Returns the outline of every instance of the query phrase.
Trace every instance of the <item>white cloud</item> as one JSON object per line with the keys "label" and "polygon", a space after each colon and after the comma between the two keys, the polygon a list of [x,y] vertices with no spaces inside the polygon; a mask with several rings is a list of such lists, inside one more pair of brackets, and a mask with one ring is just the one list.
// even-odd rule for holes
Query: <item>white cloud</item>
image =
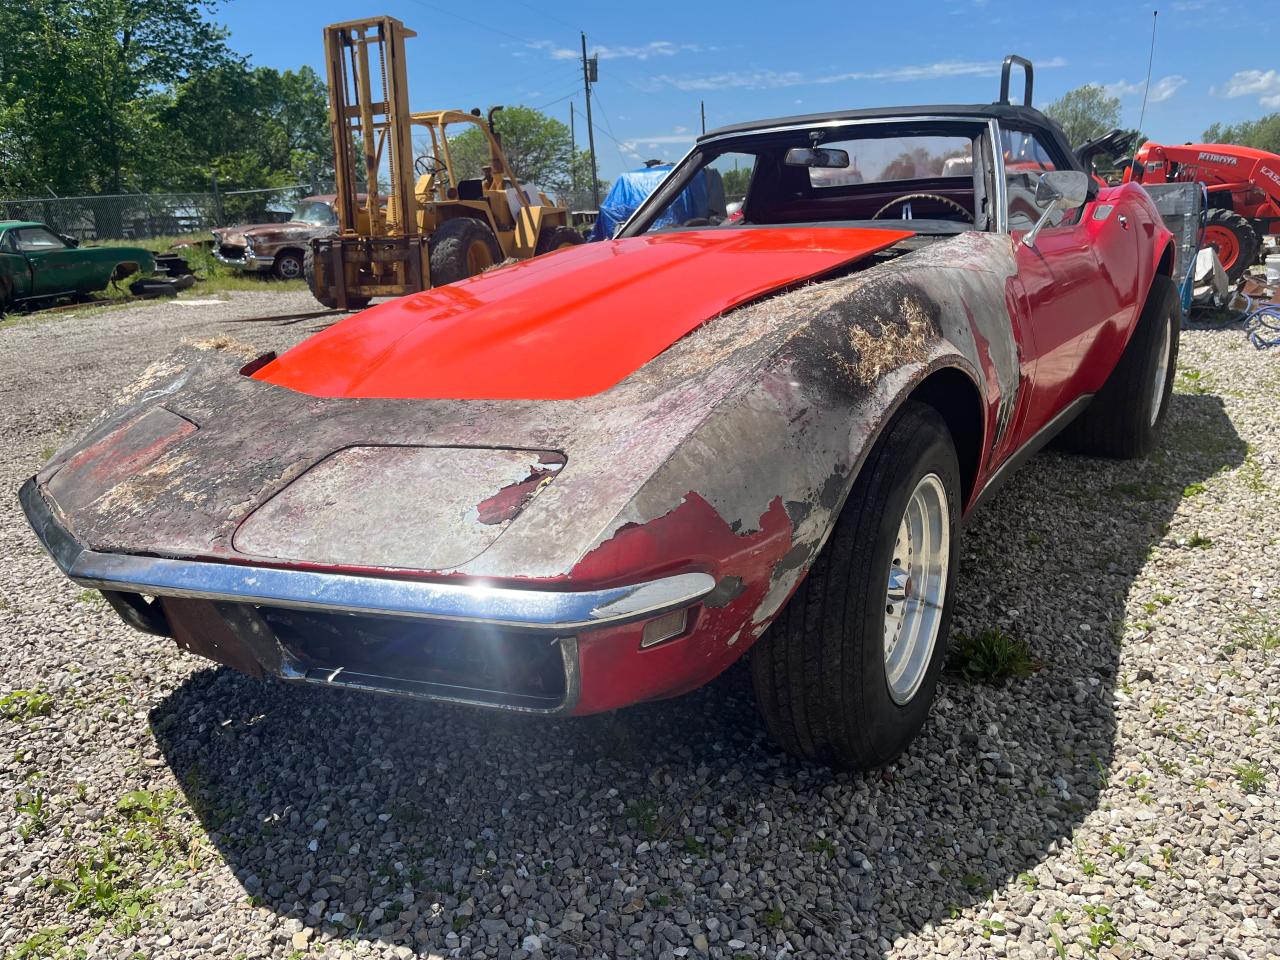
{"label": "white cloud", "polygon": [[[1150,103],[1159,103],[1169,100],[1188,81],[1180,75],[1170,75],[1161,78],[1151,84],[1148,99]],[[1142,82],[1130,83],[1122,80],[1102,85],[1108,95],[1116,97],[1138,96],[1142,94],[1145,86]]]}
{"label": "white cloud", "polygon": [[[641,88],[651,93],[668,86],[684,92],[732,89],[769,89],[808,85],[834,84],[853,81],[900,82],[968,77],[997,76],[1000,71],[1000,63],[985,61],[946,61],[929,64],[898,67],[882,70],[846,72],[823,74],[809,74],[798,71],[759,70],[747,71],[729,71],[705,76],[657,74],[640,83]],[[1066,66],[1066,60],[1056,57],[1036,64],[1041,69]]]}
{"label": "white cloud", "polygon": [[1265,71],[1254,69],[1235,72],[1228,81],[1224,89],[1211,91],[1216,95],[1228,98],[1258,95],[1261,106],[1270,107],[1280,107],[1280,73],[1273,69]]}
{"label": "white cloud", "polygon": [[[675,56],[680,53],[701,53],[714,51],[719,48],[689,43],[678,43],[666,40],[656,40],[645,44],[634,46],[613,46],[605,45],[590,47],[590,53],[602,60],[623,59],[634,59],[643,61],[655,58]],[[545,51],[553,60],[581,60],[581,50],[562,47],[549,40],[540,40],[528,43],[529,48]]]}

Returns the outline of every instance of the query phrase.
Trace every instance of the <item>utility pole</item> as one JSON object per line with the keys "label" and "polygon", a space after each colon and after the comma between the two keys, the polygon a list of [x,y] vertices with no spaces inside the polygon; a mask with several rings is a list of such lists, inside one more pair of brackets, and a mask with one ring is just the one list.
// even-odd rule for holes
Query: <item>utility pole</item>
{"label": "utility pole", "polygon": [[705,101],[700,101],[701,127],[702,136],[706,134]]}
{"label": "utility pole", "polygon": [[591,83],[598,79],[598,62],[595,57],[588,60],[585,32],[581,32],[583,74],[586,105],[586,118],[588,129],[589,149],[591,160],[592,193],[594,206],[598,210],[600,202],[598,170],[594,139],[591,104]]}
{"label": "utility pole", "polygon": [[575,106],[571,99],[570,104],[570,123],[571,145],[570,155],[571,197],[571,205],[576,202],[578,185],[577,180],[577,172],[575,118]]}

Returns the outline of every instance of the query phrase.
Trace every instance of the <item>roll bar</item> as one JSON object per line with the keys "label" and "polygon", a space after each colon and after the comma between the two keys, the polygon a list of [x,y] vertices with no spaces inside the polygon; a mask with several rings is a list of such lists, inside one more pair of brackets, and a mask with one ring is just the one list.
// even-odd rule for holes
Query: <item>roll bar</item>
{"label": "roll bar", "polygon": [[1010,105],[1009,92],[1011,67],[1016,64],[1022,67],[1024,72],[1024,85],[1023,106],[1032,107],[1034,75],[1034,70],[1032,62],[1024,57],[1010,54],[1004,58],[1001,73],[1000,98],[997,102],[1003,105]]}

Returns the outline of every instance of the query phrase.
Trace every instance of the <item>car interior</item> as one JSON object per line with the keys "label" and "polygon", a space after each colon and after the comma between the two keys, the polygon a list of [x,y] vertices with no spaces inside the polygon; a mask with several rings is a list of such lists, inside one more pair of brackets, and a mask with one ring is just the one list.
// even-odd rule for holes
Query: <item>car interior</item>
{"label": "car interior", "polygon": [[[904,227],[920,234],[948,235],[971,230],[995,230],[993,163],[986,123],[956,120],[922,122],[913,120],[866,123],[746,134],[705,144],[683,163],[638,214],[635,232],[714,227],[816,225]],[[1054,169],[1047,161],[1041,169]]]}

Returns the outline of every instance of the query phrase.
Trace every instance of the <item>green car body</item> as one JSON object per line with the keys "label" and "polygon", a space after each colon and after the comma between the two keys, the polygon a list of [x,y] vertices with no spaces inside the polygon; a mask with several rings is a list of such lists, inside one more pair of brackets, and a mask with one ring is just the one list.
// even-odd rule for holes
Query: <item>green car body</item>
{"label": "green car body", "polygon": [[137,247],[79,247],[68,241],[43,224],[27,221],[0,221],[0,309],[20,301],[40,300],[69,295],[80,295],[103,289],[113,280],[134,274],[154,272],[155,262],[151,252]]}

